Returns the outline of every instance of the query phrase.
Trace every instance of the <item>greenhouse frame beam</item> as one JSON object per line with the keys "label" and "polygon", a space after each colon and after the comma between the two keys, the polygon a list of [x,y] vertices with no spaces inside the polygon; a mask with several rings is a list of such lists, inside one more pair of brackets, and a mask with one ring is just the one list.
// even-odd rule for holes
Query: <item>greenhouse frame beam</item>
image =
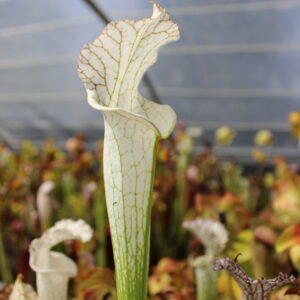
{"label": "greenhouse frame beam", "polygon": [[[264,99],[267,101],[271,101],[275,99],[282,99],[284,104],[285,99],[300,99],[300,89],[267,89],[247,88],[249,89],[241,88],[192,88],[194,87],[187,88],[171,86],[167,87],[157,86],[157,89],[162,97],[167,97],[181,101],[181,99],[192,100],[212,99],[221,101],[229,99]],[[38,92],[20,93],[22,92],[14,93],[0,93],[0,103],[24,103],[47,102],[76,101],[76,100],[80,101],[86,95],[80,91],[67,91],[65,92]],[[146,93],[146,88],[141,88],[142,93]]]}
{"label": "greenhouse frame beam", "polygon": [[[0,120],[0,134],[2,129],[11,130],[24,130],[24,128],[28,128],[31,130],[35,128],[38,128],[42,130],[56,130],[63,127],[67,130],[75,130],[79,131],[86,130],[104,130],[104,124],[98,121],[83,121],[79,122],[76,120],[64,121],[59,124],[53,123],[48,120],[40,119],[29,122],[25,121],[8,120],[1,122]],[[291,130],[288,123],[271,122],[267,121],[259,122],[249,122],[241,121],[243,122],[234,121],[226,123],[226,125],[240,132],[247,131],[257,131],[262,128],[278,132],[287,133]],[[184,122],[187,128],[200,128],[206,131],[210,131],[215,130],[220,127],[224,125],[224,122],[216,121],[202,121],[194,120]]]}

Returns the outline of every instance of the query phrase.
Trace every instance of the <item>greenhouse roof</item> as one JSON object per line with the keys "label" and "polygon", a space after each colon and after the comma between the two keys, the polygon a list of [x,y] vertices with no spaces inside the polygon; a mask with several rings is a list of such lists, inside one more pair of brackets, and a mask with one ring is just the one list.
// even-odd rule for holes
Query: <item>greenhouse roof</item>
{"label": "greenhouse roof", "polygon": [[[294,110],[300,110],[300,1],[254,0],[162,0],[161,4],[167,8],[181,29],[181,40],[162,49],[157,63],[149,70],[148,75],[162,103],[171,105],[177,113],[178,119],[193,127],[201,127],[204,133],[201,138],[213,141],[213,130],[222,125],[231,126],[239,132],[233,146],[217,148],[217,152],[225,156],[234,156],[244,159],[250,156],[255,132],[261,129],[271,129],[275,136],[275,146],[272,153],[285,155],[294,161],[299,157],[297,143],[289,134],[288,114]],[[76,132],[86,132],[87,139],[90,143],[103,136],[103,121],[100,113],[92,109],[86,102],[85,90],[76,73],[77,59],[82,45],[96,38],[102,30],[105,24],[87,4],[85,0],[0,0],[0,139],[17,148],[22,139],[30,139],[39,143],[48,136],[53,136],[61,143]],[[96,4],[112,19],[130,18],[137,19],[151,15],[151,3],[143,0],[94,0]],[[141,84],[141,93],[150,99],[148,85]]]}

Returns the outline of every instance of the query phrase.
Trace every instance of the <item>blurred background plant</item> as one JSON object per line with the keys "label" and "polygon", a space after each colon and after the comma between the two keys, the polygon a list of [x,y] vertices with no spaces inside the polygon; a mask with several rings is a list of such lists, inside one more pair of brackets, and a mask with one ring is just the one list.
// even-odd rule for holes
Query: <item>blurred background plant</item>
{"label": "blurred background plant", "polygon": [[[196,137],[189,132],[183,123],[177,127],[174,136],[159,144],[157,156],[158,161],[154,185],[152,221],[151,256],[151,271],[149,281],[149,299],[193,299],[196,294],[194,273],[186,257],[204,255],[204,242],[192,237],[186,230],[181,228],[183,221],[203,217],[222,222],[229,233],[229,239],[225,252],[227,256],[234,257],[240,252],[239,262],[248,275],[255,277],[276,277],[280,271],[294,274],[299,280],[300,268],[300,178],[297,165],[289,165],[285,157],[270,157],[263,163],[258,160],[256,169],[247,169],[234,160],[230,161],[223,161],[217,158],[211,144],[205,142],[199,153],[195,151],[194,144]],[[23,274],[24,282],[34,283],[33,274],[28,265],[28,246],[30,241],[58,220],[64,218],[84,219],[94,228],[96,233],[92,241],[86,245],[78,242],[67,243],[56,250],[65,252],[77,262],[80,272],[70,292],[82,299],[89,299],[86,295],[93,295],[92,299],[115,299],[115,293],[111,244],[105,205],[102,172],[102,160],[103,142],[99,141],[96,149],[92,151],[86,147],[83,135],[79,134],[67,140],[64,151],[58,147],[53,139],[46,139],[41,150],[29,141],[24,141],[18,151],[12,151],[2,143],[0,147],[0,263],[1,281],[7,284],[12,282],[19,273]],[[220,272],[217,283],[219,299],[239,299],[240,295],[239,287],[226,273]],[[267,146],[272,139],[268,136]]]}

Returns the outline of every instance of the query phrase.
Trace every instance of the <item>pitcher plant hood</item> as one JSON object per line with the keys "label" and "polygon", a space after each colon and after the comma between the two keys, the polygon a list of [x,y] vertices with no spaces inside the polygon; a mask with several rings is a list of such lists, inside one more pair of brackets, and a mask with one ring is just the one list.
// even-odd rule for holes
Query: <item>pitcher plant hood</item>
{"label": "pitcher plant hood", "polygon": [[138,86],[142,77],[147,69],[157,60],[157,51],[163,44],[179,39],[179,30],[177,24],[172,22],[169,15],[166,10],[157,3],[153,2],[153,13],[151,17],[142,19],[137,21],[131,20],[123,20],[109,23],[99,37],[91,43],[85,44],[81,51],[78,64],[78,73],[86,88],[88,97],[88,102],[92,107],[105,113],[105,117],[110,113],[140,122],[152,129],[159,137],[166,137],[170,134],[174,127],[176,122],[176,115],[172,108],[166,105],[160,105],[150,101],[141,96],[138,91]]}
{"label": "pitcher plant hood", "polygon": [[52,227],[43,233],[41,237],[33,240],[30,245],[30,266],[37,274],[37,287],[39,300],[67,300],[67,286],[69,278],[76,276],[77,272],[77,267],[75,262],[62,253],[51,251],[52,247],[64,241],[71,240],[81,240],[82,242],[86,242],[90,240],[92,236],[92,228],[82,220],[75,221],[68,219],[57,222],[53,227]]}

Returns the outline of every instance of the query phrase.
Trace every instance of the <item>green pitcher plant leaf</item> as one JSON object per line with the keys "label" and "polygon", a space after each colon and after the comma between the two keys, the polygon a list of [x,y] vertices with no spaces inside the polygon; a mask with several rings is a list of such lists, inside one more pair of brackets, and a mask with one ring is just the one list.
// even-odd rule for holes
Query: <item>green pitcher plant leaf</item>
{"label": "green pitcher plant leaf", "polygon": [[293,246],[290,248],[290,257],[293,264],[296,269],[300,272],[300,244]]}
{"label": "green pitcher plant leaf", "polygon": [[107,207],[112,237],[115,264],[118,295],[118,300],[142,300],[146,298],[149,257],[150,223],[151,203],[157,139],[166,138],[173,131],[176,121],[176,114],[169,106],[156,104],[142,97],[138,91],[138,85],[144,73],[157,60],[157,50],[163,45],[179,38],[178,26],[172,22],[167,11],[157,3],[153,3],[153,13],[151,17],[136,21],[130,20],[113,21],[106,26],[102,33],[94,42],[85,44],[80,54],[78,65],[78,73],[86,88],[88,103],[94,108],[103,112],[105,125],[104,148],[104,175]]}
{"label": "green pitcher plant leaf", "polygon": [[74,261],[62,253],[51,251],[51,248],[64,241],[71,240],[80,240],[83,242],[89,241],[92,237],[92,230],[89,225],[82,220],[74,221],[69,219],[65,219],[58,222],[52,227],[43,233],[41,237],[33,240],[30,245],[29,251],[30,253],[30,266],[37,274],[37,288],[39,300],[67,300],[67,289],[69,278],[77,276],[77,267]]}

